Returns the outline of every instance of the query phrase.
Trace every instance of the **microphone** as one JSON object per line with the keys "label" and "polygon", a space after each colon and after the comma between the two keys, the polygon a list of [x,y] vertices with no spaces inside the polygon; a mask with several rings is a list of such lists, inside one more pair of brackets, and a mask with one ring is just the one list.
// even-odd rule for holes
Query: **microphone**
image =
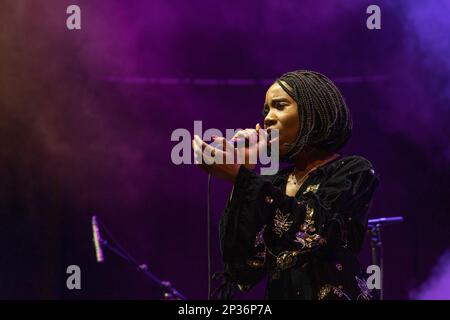
{"label": "microphone", "polygon": [[[234,148],[238,148],[239,146],[243,146],[246,148],[250,147],[249,146],[249,140],[245,138],[234,138],[236,139],[227,140],[226,139],[227,143],[231,144]],[[211,144],[213,147],[221,149],[222,147],[222,146],[221,142],[218,142],[214,140],[213,141]]]}
{"label": "microphone", "polygon": [[104,261],[103,253],[102,249],[101,244],[102,239],[101,239],[99,230],[96,215],[92,216],[92,224],[93,240],[96,256],[96,261],[100,263]]}
{"label": "microphone", "polygon": [[371,226],[381,226],[394,224],[403,222],[403,220],[404,220],[402,216],[398,216],[396,217],[385,217],[376,219],[372,219],[368,220],[368,225]]}
{"label": "microphone", "polygon": [[[259,130],[263,131],[265,135],[266,141],[268,147],[271,145],[272,139],[275,139],[279,137],[279,133],[278,129],[270,129],[270,128],[266,130],[264,129],[258,129],[256,135],[257,139],[253,142],[257,142],[259,143],[261,136],[261,134]],[[245,145],[245,149],[249,147],[250,141],[248,137],[242,138],[244,137],[241,137],[230,140],[230,141],[234,146],[236,148],[240,145]]]}

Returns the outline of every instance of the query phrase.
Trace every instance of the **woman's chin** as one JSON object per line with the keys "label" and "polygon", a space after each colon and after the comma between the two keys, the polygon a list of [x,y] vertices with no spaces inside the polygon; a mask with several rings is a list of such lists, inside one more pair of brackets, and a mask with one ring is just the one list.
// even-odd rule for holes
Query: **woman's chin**
{"label": "woman's chin", "polygon": [[288,154],[290,145],[284,142],[284,140],[279,137],[278,137],[271,139],[269,142],[270,147],[278,147],[278,152],[280,159],[287,155]]}
{"label": "woman's chin", "polygon": [[288,147],[286,146],[281,145],[279,148],[279,154],[280,158],[281,158],[287,155],[288,151]]}

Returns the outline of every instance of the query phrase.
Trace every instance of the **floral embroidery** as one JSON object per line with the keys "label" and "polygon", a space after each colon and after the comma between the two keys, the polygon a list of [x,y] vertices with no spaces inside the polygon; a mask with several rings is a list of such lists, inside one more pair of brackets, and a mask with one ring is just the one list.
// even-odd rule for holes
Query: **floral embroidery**
{"label": "floral embroidery", "polygon": [[297,260],[297,256],[299,253],[299,251],[282,251],[276,258],[276,262],[277,266],[280,270],[284,270],[292,267],[296,264]]}
{"label": "floral embroidery", "polygon": [[318,295],[318,300],[322,300],[326,297],[331,293],[332,293],[340,298],[344,297],[348,300],[351,300],[348,295],[343,292],[343,287],[341,286],[337,287],[329,284],[326,284],[320,288]]}
{"label": "floral embroidery", "polygon": [[257,235],[255,239],[254,246],[254,247],[258,247],[260,245],[264,242],[263,237],[264,232],[266,225],[264,225]]}
{"label": "floral embroidery", "polygon": [[314,185],[309,185],[303,193],[304,194],[308,193],[309,192],[316,193],[320,185],[321,184],[316,184]]}
{"label": "floral embroidery", "polygon": [[[262,268],[265,263],[266,254],[265,249],[265,244],[264,247],[264,251],[259,251],[255,254],[254,259],[250,259],[246,260],[246,264],[251,267],[254,268],[259,269],[257,268]],[[266,225],[264,225],[259,232],[255,238],[254,247],[256,248],[262,244],[264,244],[264,240],[263,238],[264,232]]]}
{"label": "floral embroidery", "polygon": [[372,297],[371,293],[367,285],[366,281],[363,280],[356,276],[355,277],[358,286],[361,291],[362,292],[358,295],[357,299],[358,301],[361,297],[362,298],[366,300],[370,300]]}
{"label": "floral embroidery", "polygon": [[274,218],[274,225],[273,230],[279,237],[283,236],[283,232],[287,232],[293,223],[293,221],[289,220],[288,219],[290,215],[290,213],[284,214],[277,208],[276,214]]}
{"label": "floral embroidery", "polygon": [[267,252],[274,257],[275,257],[275,265],[273,268],[269,268],[269,272],[270,278],[271,280],[278,279],[279,279],[280,275],[280,271],[288,269],[296,265],[297,263],[297,256],[301,254],[301,251],[297,250],[298,251],[284,251],[277,255],[273,254],[267,247]]}
{"label": "floral embroidery", "polygon": [[300,229],[296,234],[296,238],[294,241],[302,245],[301,249],[305,248],[313,248],[313,247],[324,243],[326,241],[321,236],[315,233],[316,229],[314,225],[313,214],[314,216],[314,209],[308,206],[307,205],[305,221],[301,226]]}
{"label": "floral embroidery", "polygon": [[246,262],[247,265],[253,268],[258,269],[263,267],[264,263],[264,261],[256,260],[256,259],[254,260],[248,259]]}
{"label": "floral embroidery", "polygon": [[326,285],[322,287],[321,287],[318,294],[318,298],[319,300],[323,300],[330,292],[331,290],[331,286],[327,285]]}
{"label": "floral embroidery", "polygon": [[237,284],[238,288],[241,292],[248,292],[250,290],[251,286],[252,285]]}

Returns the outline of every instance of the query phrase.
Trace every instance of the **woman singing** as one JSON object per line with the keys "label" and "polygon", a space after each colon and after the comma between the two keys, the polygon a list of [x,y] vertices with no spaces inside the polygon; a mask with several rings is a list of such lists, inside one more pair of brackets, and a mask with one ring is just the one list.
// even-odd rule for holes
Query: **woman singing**
{"label": "woman singing", "polygon": [[[219,298],[230,299],[236,289],[247,291],[268,273],[268,281],[266,297],[270,299],[370,299],[372,295],[367,286],[365,274],[357,260],[367,229],[367,212],[373,194],[378,184],[378,179],[370,162],[360,156],[345,156],[338,153],[351,136],[352,120],[342,95],[332,81],[320,73],[300,70],[286,73],[274,82],[267,91],[264,106],[264,129],[279,129],[279,152],[281,159],[293,164],[271,176],[257,175],[252,164],[198,164],[201,168],[212,174],[230,181],[234,184],[229,201],[221,217],[220,230],[221,249],[225,267],[223,284],[220,289]],[[213,151],[222,152],[195,136],[193,146],[197,154],[206,148]],[[259,124],[255,128],[239,131],[234,138],[248,138],[259,131]],[[225,152],[236,152],[233,146],[223,138],[219,137],[215,140],[225,146]],[[259,148],[258,144],[268,142],[262,139],[255,145],[247,145],[246,159]]]}

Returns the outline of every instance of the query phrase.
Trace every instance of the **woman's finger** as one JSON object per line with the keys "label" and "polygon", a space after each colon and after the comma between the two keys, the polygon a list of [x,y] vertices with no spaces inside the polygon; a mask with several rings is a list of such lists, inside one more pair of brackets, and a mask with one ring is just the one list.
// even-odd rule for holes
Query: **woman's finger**
{"label": "woman's finger", "polygon": [[234,147],[234,146],[231,142],[227,140],[223,137],[216,137],[214,142],[213,145],[216,146],[216,145],[219,147],[215,147],[221,151],[226,152],[227,152],[231,151]]}
{"label": "woman's finger", "polygon": [[195,164],[201,164],[203,161],[203,153],[201,147],[194,137],[194,140],[192,141],[192,145],[194,152],[194,158]]}
{"label": "woman's finger", "polygon": [[235,141],[239,139],[243,139],[249,141],[252,139],[250,138],[256,137],[255,143],[256,141],[257,143],[257,131],[254,129],[247,129],[240,131],[237,133],[235,135],[232,139],[232,141]]}
{"label": "woman's finger", "polygon": [[234,162],[234,152],[235,148],[234,144],[229,141],[223,137],[219,137],[215,139],[215,141],[219,147],[217,148],[218,150],[216,154],[216,158],[220,161],[219,163],[223,164],[230,163]]}
{"label": "woman's finger", "polygon": [[234,141],[240,138],[246,139],[248,134],[247,134],[246,130],[243,130],[239,131],[235,134],[231,140]]}
{"label": "woman's finger", "polygon": [[196,143],[197,147],[197,151],[198,153],[202,152],[201,153],[200,157],[202,158],[202,162],[208,165],[210,165],[214,163],[214,161],[215,149],[203,141],[199,136],[195,135],[194,138],[194,142]]}
{"label": "woman's finger", "polygon": [[209,165],[205,164],[204,158],[203,156],[203,152],[198,142],[194,139],[193,141],[192,139],[192,144],[194,151],[194,156],[195,164],[201,169],[209,173],[210,173],[212,168]]}
{"label": "woman's finger", "polygon": [[268,135],[267,131],[265,130],[258,130],[258,140],[259,138],[258,142],[262,144],[266,144],[267,143]]}
{"label": "woman's finger", "polygon": [[[194,140],[196,144],[198,149],[202,150],[201,152],[201,156],[203,160],[203,162],[207,164],[208,165],[219,164],[223,164],[224,162],[225,154],[222,150],[221,151],[222,147],[218,148],[213,147],[213,146],[208,144],[202,140],[201,140],[199,136],[194,136]],[[217,137],[216,140],[218,139]]]}
{"label": "woman's finger", "polygon": [[255,129],[246,129],[247,135],[248,136],[247,138],[249,142],[249,145],[253,145],[257,143],[258,143],[258,131]]}
{"label": "woman's finger", "polygon": [[194,140],[200,148],[204,151],[208,152],[208,154],[213,154],[214,150],[213,150],[214,148],[202,140],[198,135],[194,135]]}

